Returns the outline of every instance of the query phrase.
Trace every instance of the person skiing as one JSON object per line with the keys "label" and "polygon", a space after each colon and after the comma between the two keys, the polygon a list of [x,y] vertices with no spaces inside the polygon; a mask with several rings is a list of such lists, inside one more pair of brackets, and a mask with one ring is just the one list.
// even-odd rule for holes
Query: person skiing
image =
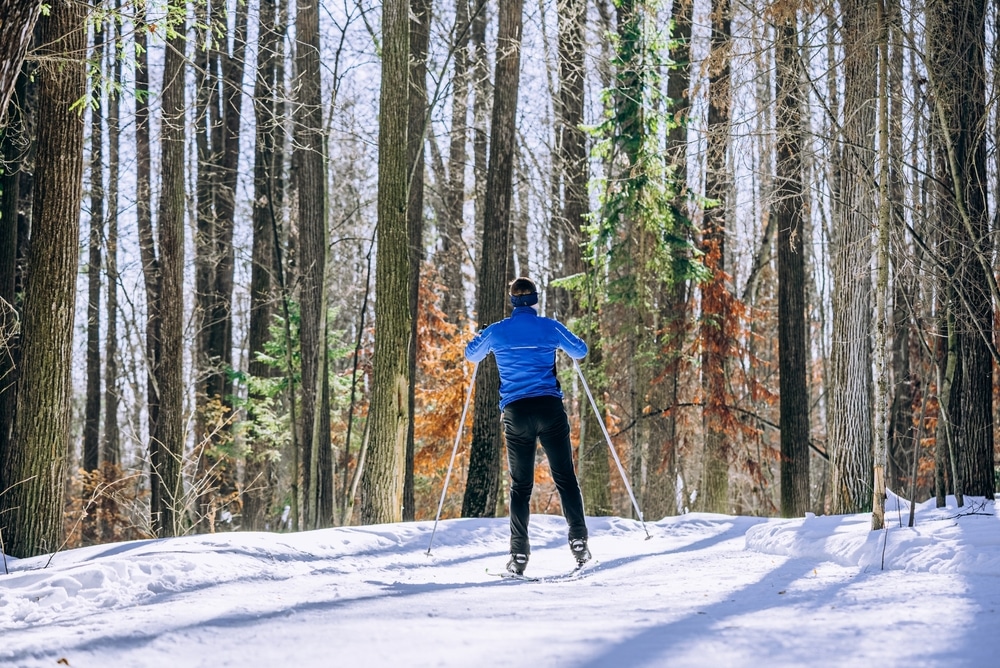
{"label": "person skiing", "polygon": [[556,377],[555,352],[561,349],[574,359],[584,358],[588,351],[587,344],[558,321],[537,315],[538,294],[534,282],[524,276],[511,281],[508,290],[513,311],[509,317],[485,328],[466,345],[465,358],[477,364],[493,352],[500,375],[500,403],[505,435],[510,483],[510,557],[506,569],[517,576],[523,574],[531,554],[527,531],[530,512],[529,504],[533,486],[536,445],[539,441],[546,454],[568,526],[568,537],[570,548],[579,568],[591,559],[582,495],[573,464],[569,422],[562,401],[563,395]]}

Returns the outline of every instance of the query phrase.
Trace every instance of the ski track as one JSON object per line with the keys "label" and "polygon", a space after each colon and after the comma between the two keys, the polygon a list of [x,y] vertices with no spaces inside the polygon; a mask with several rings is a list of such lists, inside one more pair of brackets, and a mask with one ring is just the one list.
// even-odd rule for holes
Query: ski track
{"label": "ski track", "polygon": [[452,520],[440,523],[431,555],[426,555],[431,523],[349,528],[294,534],[228,534],[85,548],[49,557],[14,561],[12,574],[0,577],[0,666],[50,666],[63,657],[73,666],[365,666],[650,666],[861,665],[992,665],[998,649],[998,577],[989,573],[1000,551],[962,549],[963,530],[951,519],[931,520],[923,531],[902,529],[883,537],[891,570],[880,570],[880,534],[856,530],[861,519],[817,518],[790,521],[694,514],[649,523],[650,540],[635,521],[588,517],[595,563],[578,578],[564,577],[573,566],[562,517],[534,516],[531,523],[532,553],[527,572],[541,581],[507,581],[485,573],[505,566],[507,520]]}

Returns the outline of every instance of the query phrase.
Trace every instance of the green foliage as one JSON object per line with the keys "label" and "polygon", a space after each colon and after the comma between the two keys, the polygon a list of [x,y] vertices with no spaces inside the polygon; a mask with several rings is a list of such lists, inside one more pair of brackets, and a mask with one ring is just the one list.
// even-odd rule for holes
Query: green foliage
{"label": "green foliage", "polygon": [[[590,236],[589,253],[591,261],[608,278],[602,297],[611,303],[622,303],[639,307],[648,306],[644,292],[651,281],[668,285],[687,280],[705,280],[709,275],[693,242],[693,224],[679,207],[682,184],[677,182],[674,168],[667,158],[666,141],[668,133],[678,125],[663,90],[664,83],[661,71],[677,66],[667,60],[668,47],[667,34],[655,22],[656,0],[647,3],[618,0],[620,24],[618,33],[608,36],[614,47],[615,86],[602,94],[605,110],[602,122],[589,130],[597,141],[593,154],[605,161],[606,173],[593,179],[591,185],[599,199],[600,207],[590,218],[588,230]],[[635,243],[639,235],[648,241],[636,252]]]}
{"label": "green foliage", "polygon": [[[288,301],[288,330],[291,341],[286,338],[285,317],[276,313],[269,329],[269,336],[263,351],[257,353],[257,360],[276,371],[273,375],[258,376],[236,371],[230,372],[235,384],[246,386],[245,398],[233,397],[233,403],[245,409],[250,418],[247,428],[248,436],[260,442],[270,443],[272,447],[258,455],[278,460],[280,451],[290,443],[292,427],[287,400],[289,390],[293,385],[297,393],[301,391],[301,357],[299,332],[301,321],[299,303]],[[331,412],[347,410],[350,399],[350,375],[334,373],[334,361],[348,358],[354,351],[345,331],[335,330],[328,333],[326,346],[331,400]],[[328,322],[336,322],[336,311],[330,311]]]}

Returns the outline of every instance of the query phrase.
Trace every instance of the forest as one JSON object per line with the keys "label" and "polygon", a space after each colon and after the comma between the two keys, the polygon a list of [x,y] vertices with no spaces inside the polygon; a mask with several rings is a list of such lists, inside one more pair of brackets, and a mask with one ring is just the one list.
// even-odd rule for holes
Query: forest
{"label": "forest", "polygon": [[[463,348],[476,331],[509,315],[506,284],[527,275],[540,286],[539,313],[562,321],[590,345],[578,371],[567,356],[556,357],[588,515],[657,518],[694,511],[763,516],[872,512],[872,529],[884,526],[886,489],[908,499],[993,497],[998,484],[995,418],[1000,200],[1000,6],[978,0],[221,0],[0,0],[0,551],[20,558],[103,542],[224,531],[297,531],[335,526],[506,514],[507,485],[495,363],[466,363]],[[538,466],[532,511],[558,514],[560,504],[546,466]]]}

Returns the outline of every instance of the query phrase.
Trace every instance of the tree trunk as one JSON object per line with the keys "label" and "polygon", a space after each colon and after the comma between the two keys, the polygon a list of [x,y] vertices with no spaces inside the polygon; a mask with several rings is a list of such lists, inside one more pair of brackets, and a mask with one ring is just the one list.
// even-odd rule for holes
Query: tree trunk
{"label": "tree trunk", "polygon": [[212,494],[211,485],[205,478],[212,467],[203,454],[211,448],[211,434],[215,425],[209,414],[208,401],[211,397],[210,388],[214,374],[209,338],[213,276],[217,262],[214,246],[215,211],[214,202],[218,189],[217,172],[217,129],[219,124],[218,63],[213,46],[218,26],[213,25],[218,4],[217,0],[206,0],[195,5],[195,24],[194,67],[196,83],[195,110],[195,132],[196,164],[195,205],[196,231],[194,241],[195,258],[194,355],[195,400],[194,441],[198,459],[199,515],[197,519],[201,531],[208,531],[209,522],[205,515]]}
{"label": "tree trunk", "polygon": [[[278,214],[280,203],[275,180],[282,167],[275,161],[275,147],[281,137],[278,110],[278,96],[277,61],[283,57],[281,37],[275,28],[276,8],[274,0],[261,0],[258,26],[258,58],[253,99],[256,125],[254,161],[253,239],[250,296],[250,318],[248,340],[249,372],[252,377],[264,378],[274,375],[274,369],[259,358],[270,338],[269,334],[273,316],[272,304],[276,294],[272,279],[278,269],[273,225]],[[244,528],[259,531],[268,528],[268,517],[276,498],[277,467],[271,452],[273,445],[258,434],[249,439],[249,452],[246,458],[242,495]],[[265,397],[251,391],[248,421],[254,422],[253,406]]]}
{"label": "tree trunk", "polygon": [[804,186],[801,146],[802,132],[802,76],[798,43],[797,17],[793,10],[776,20],[776,92],[777,156],[773,215],[777,227],[778,241],[778,319],[780,388],[781,512],[783,517],[801,517],[810,507],[809,436],[809,397],[807,385],[808,362],[806,333],[804,232],[803,228]]}
{"label": "tree trunk", "polygon": [[[523,1],[519,0],[501,0],[499,16],[490,145],[485,197],[483,238],[477,289],[478,324],[481,328],[504,318],[508,276],[507,259],[509,246],[513,164],[516,136],[516,114],[519,85]],[[493,358],[480,365],[477,377],[473,427],[468,476],[462,511],[464,517],[494,517],[499,493],[502,445],[500,420],[497,415],[499,396],[499,375]]]}
{"label": "tree trunk", "polygon": [[[918,307],[907,303],[911,296],[917,294],[918,284],[914,279],[920,269],[914,269],[910,261],[902,259],[912,255],[901,240],[892,254],[893,260],[893,289],[891,362],[892,392],[888,442],[889,446],[887,484],[892,490],[902,490],[909,483],[910,467],[914,457],[919,458],[920,445],[915,438],[913,420],[913,403],[918,394],[920,379],[918,374],[911,372],[911,360],[909,352],[911,337],[911,310]],[[890,38],[889,102],[890,106],[889,130],[890,190],[890,227],[895,230],[905,230],[905,215],[906,193],[904,189],[903,174],[905,168],[903,142],[904,103],[903,90],[904,64],[903,32],[900,0],[892,0],[888,3]],[[918,126],[912,129],[914,138],[922,136]],[[919,190],[914,189],[914,201],[919,201]]]}
{"label": "tree trunk", "polygon": [[486,40],[487,28],[487,0],[480,0],[477,4],[478,9],[471,18],[472,60],[473,104],[473,183],[475,207],[474,212],[474,227],[475,249],[473,254],[477,263],[482,251],[481,246],[486,205],[485,199],[488,165],[488,125],[490,114],[490,83],[488,55]]}
{"label": "tree trunk", "polygon": [[889,251],[890,217],[889,190],[888,55],[888,31],[883,1],[878,7],[878,97],[878,209],[875,251],[875,309],[873,325],[873,358],[874,380],[873,423],[873,473],[871,529],[876,532],[885,528],[886,473],[888,449],[889,396],[888,331]]}
{"label": "tree trunk", "polygon": [[408,397],[408,346],[410,342],[412,316],[409,306],[409,243],[407,217],[409,170],[408,123],[410,103],[409,79],[410,35],[409,2],[405,0],[387,0],[383,5],[383,51],[379,122],[378,215],[376,267],[375,342],[372,398],[369,416],[370,440],[361,486],[361,520],[365,524],[401,521],[405,450],[410,419]]}
{"label": "tree trunk", "polygon": [[[27,163],[28,125],[22,108],[26,100],[17,98],[0,137],[0,156],[3,172],[0,178],[0,300],[0,361],[0,490],[7,489],[12,482],[8,477],[7,457],[9,453],[11,432],[15,414],[18,365],[19,317],[16,295],[21,230],[21,177]],[[28,78],[24,73],[18,80],[16,97],[23,98]]]}
{"label": "tree trunk", "polygon": [[[104,394],[104,436],[101,448],[101,461],[116,466],[120,465],[121,459],[120,432],[118,422],[119,392],[118,351],[117,323],[118,319],[118,285],[119,279],[117,255],[118,243],[118,224],[120,157],[120,109],[119,96],[113,93],[109,96],[108,111],[108,127],[109,141],[107,202],[108,206],[106,246],[106,272],[107,282],[106,305],[107,332],[105,341]],[[122,61],[115,53],[109,57],[112,83],[116,86],[122,85]],[[119,36],[117,22],[109,21],[111,41],[116,42]],[[116,2],[116,9],[120,9],[120,2]]]}
{"label": "tree trunk", "polygon": [[101,276],[101,254],[104,231],[104,202],[105,194],[103,182],[104,155],[103,108],[100,80],[103,76],[104,32],[102,23],[95,23],[93,45],[91,59],[99,64],[92,86],[90,188],[90,214],[87,275],[88,285],[86,366],[86,391],[84,425],[82,469],[92,472],[98,468],[100,447],[101,381],[100,310]]}
{"label": "tree trunk", "polygon": [[0,42],[0,127],[4,124],[7,108],[15,87],[28,48],[31,43],[34,26],[39,16],[43,4],[34,0],[0,0],[0,13],[5,37]]}
{"label": "tree trunk", "polygon": [[184,456],[183,369],[184,282],[185,158],[185,40],[186,19],[174,27],[176,34],[168,40],[164,62],[161,102],[161,183],[158,207],[158,235],[160,278],[158,300],[160,356],[154,371],[159,411],[151,441],[152,497],[153,526],[158,537],[175,536],[183,532],[184,526],[182,469]]}
{"label": "tree trunk", "polygon": [[301,322],[300,326],[302,369],[302,433],[300,457],[300,489],[306,494],[300,510],[303,527],[316,528],[329,525],[333,518],[320,511],[320,501],[327,485],[332,484],[332,470],[316,470],[321,458],[321,452],[330,448],[329,429],[323,429],[329,414],[329,396],[324,392],[326,371],[325,284],[328,245],[325,146],[322,111],[320,62],[319,5],[315,0],[298,0],[296,23],[296,63],[297,109],[294,138],[293,166],[298,202],[299,250],[301,281]]}
{"label": "tree trunk", "polygon": [[153,456],[158,450],[156,444],[160,418],[160,398],[157,389],[157,377],[161,355],[160,332],[160,263],[157,257],[151,206],[151,150],[149,104],[149,66],[147,34],[150,27],[140,9],[135,32],[136,61],[135,65],[136,187],[136,217],[147,309],[145,333],[145,347],[147,374],[146,392],[148,416],[151,503],[150,508],[152,529],[157,530],[162,483],[158,475]]}
{"label": "tree trunk", "polygon": [[[445,196],[447,214],[440,219],[440,248],[436,258],[439,278],[444,282],[444,294],[441,300],[441,309],[451,322],[463,327],[467,317],[462,268],[464,264],[464,243],[463,239],[468,127],[468,115],[470,83],[470,55],[469,50],[471,25],[467,0],[456,0],[456,38],[454,64],[451,133],[449,143],[448,180]],[[479,0],[476,9],[477,14],[485,12],[485,0]]]}
{"label": "tree trunk", "polygon": [[726,160],[729,140],[731,93],[730,83],[731,13],[729,0],[713,0],[709,78],[708,139],[706,173],[706,197],[719,203],[705,212],[704,221],[703,250],[712,276],[702,288],[702,382],[704,399],[703,422],[705,443],[702,482],[699,492],[702,508],[707,512],[728,512],[730,441],[723,426],[723,415],[726,410],[726,366],[728,354],[728,333],[724,330],[729,320],[727,290],[724,277],[725,270],[727,201],[731,195]]}
{"label": "tree trunk", "polygon": [[40,39],[42,60],[36,75],[39,81],[38,124],[32,239],[28,260],[29,273],[25,289],[21,367],[18,383],[31,391],[18,392],[11,451],[7,463],[10,488],[0,499],[0,525],[6,552],[20,558],[55,551],[61,545],[65,464],[69,453],[72,351],[83,168],[84,123],[79,113],[70,107],[86,93],[86,75],[82,57],[86,50],[85,5],[59,1],[52,4],[50,14],[41,21]]}
{"label": "tree trunk", "polygon": [[992,411],[993,367],[990,349],[994,344],[990,262],[993,252],[990,236],[986,189],[986,142],[982,128],[986,120],[985,95],[985,2],[981,0],[950,2],[936,1],[928,3],[929,81],[933,95],[932,116],[938,125],[940,142],[938,153],[947,175],[945,183],[950,189],[940,203],[945,231],[955,250],[951,257],[954,289],[958,300],[952,307],[955,315],[961,371],[957,402],[950,406],[952,422],[958,425],[955,434],[964,494],[992,498],[995,492]]}
{"label": "tree trunk", "polygon": [[421,272],[424,256],[423,236],[425,163],[424,156],[425,134],[428,107],[426,78],[427,74],[427,54],[432,6],[430,0],[413,0],[410,9],[410,58],[407,144],[408,184],[407,223],[409,247],[409,285],[408,300],[410,316],[410,327],[408,351],[408,412],[409,416],[405,449],[405,474],[403,494],[403,521],[413,521],[415,517],[414,482],[414,421],[417,377],[417,355],[418,351],[417,328]]}
{"label": "tree trunk", "polygon": [[[583,127],[585,104],[585,49],[586,3],[579,0],[562,0],[558,14],[559,27],[558,46],[559,59],[558,138],[557,145],[561,152],[558,162],[563,186],[562,216],[564,228],[559,234],[555,252],[564,276],[581,275],[587,270],[584,254],[584,231],[589,211],[589,175],[587,134]],[[605,516],[614,514],[611,495],[609,455],[599,421],[605,416],[595,414],[587,399],[581,394],[578,403],[580,430],[577,465],[585,508],[590,515]],[[568,290],[550,289],[549,306],[556,314],[584,324],[580,335],[588,340],[590,352],[583,366],[595,398],[601,405],[604,394],[602,359],[598,328],[583,306],[586,296]]]}
{"label": "tree trunk", "polygon": [[[678,458],[677,454],[678,424],[677,406],[682,373],[685,367],[684,347],[688,329],[688,300],[690,292],[688,281],[674,280],[662,286],[659,298],[660,309],[658,315],[661,333],[658,337],[658,344],[664,358],[665,372],[662,379],[651,388],[650,404],[659,414],[650,421],[648,479],[644,501],[645,512],[650,519],[677,514]],[[690,106],[691,72],[691,40],[693,13],[693,0],[675,0],[672,13],[673,29],[671,33],[670,58],[677,65],[668,72],[667,101],[674,123],[667,136],[667,160],[674,170],[675,181],[687,188],[687,129]],[[674,206],[681,216],[688,216],[687,193],[683,190],[676,195]]]}
{"label": "tree trunk", "polygon": [[872,313],[871,294],[872,230],[875,224],[873,205],[875,198],[870,168],[874,163],[873,142],[875,131],[876,73],[877,6],[875,0],[854,0],[842,9],[845,51],[844,68],[843,134],[840,149],[841,205],[838,209],[833,242],[833,314],[831,408],[829,441],[833,462],[833,513],[855,513],[871,511],[873,476],[872,394],[873,390],[871,336]]}

